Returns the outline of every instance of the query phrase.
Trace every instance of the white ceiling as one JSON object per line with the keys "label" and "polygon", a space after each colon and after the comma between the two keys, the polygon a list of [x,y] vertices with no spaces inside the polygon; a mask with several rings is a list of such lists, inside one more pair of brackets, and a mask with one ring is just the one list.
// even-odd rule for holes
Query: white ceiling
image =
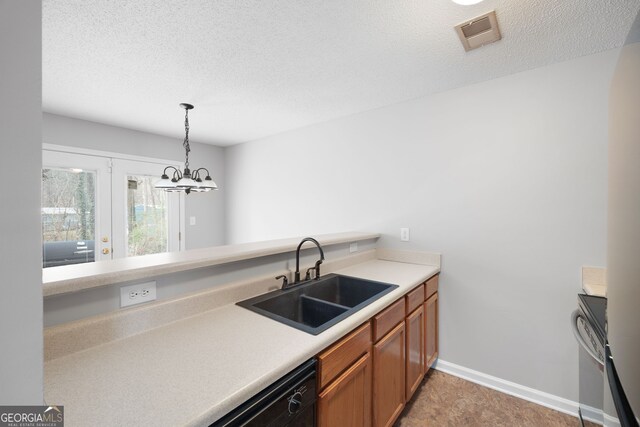
{"label": "white ceiling", "polygon": [[[475,6],[460,6],[449,0],[304,0],[273,1],[257,0],[43,0],[43,107],[44,111],[180,138],[184,137],[183,111],[178,108],[180,101],[196,104],[190,116],[192,140],[220,145],[230,145],[469,84],[621,46],[640,6],[640,0],[487,0]],[[504,40],[466,54],[452,26],[495,8]]]}

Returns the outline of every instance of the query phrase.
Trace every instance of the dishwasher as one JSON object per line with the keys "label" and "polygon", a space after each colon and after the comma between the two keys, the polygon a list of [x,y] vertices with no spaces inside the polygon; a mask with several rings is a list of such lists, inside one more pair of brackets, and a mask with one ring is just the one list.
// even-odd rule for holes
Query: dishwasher
{"label": "dishwasher", "polygon": [[229,427],[233,426],[266,427],[274,426],[299,427],[310,427],[315,426],[316,386],[316,359],[311,359],[298,367],[214,423],[209,427]]}

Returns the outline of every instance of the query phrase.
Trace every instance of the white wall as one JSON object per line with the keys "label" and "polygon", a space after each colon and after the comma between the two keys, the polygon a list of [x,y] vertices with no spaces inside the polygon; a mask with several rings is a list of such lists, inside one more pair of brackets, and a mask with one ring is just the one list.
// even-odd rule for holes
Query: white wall
{"label": "white wall", "polygon": [[3,151],[0,161],[0,178],[2,182],[20,181],[20,188],[4,185],[2,191],[3,206],[0,212],[0,270],[1,274],[0,287],[2,294],[0,298],[0,405],[40,405],[43,401],[43,369],[41,263],[40,209],[41,119],[41,1],[0,0],[0,106],[0,141]]}
{"label": "white wall", "polygon": [[[610,51],[331,121],[227,149],[227,238],[229,243],[344,230],[363,230],[383,233],[380,246],[440,251],[444,254],[441,281],[441,359],[572,400],[577,400],[577,345],[570,332],[569,317],[576,304],[581,265],[605,265],[607,98],[617,51]],[[411,243],[399,242],[399,227],[411,228]]]}
{"label": "white wall", "polygon": [[[112,152],[184,162],[184,151],[181,139],[162,136],[48,113],[43,113],[43,142],[53,144]],[[191,142],[190,164],[195,167],[206,167],[219,187],[218,191],[212,193],[192,194],[186,196],[185,216],[186,238],[186,248],[191,249],[222,245],[225,241],[225,216],[224,201],[226,190],[224,151],[221,147]],[[183,126],[183,117],[176,105],[176,126]],[[189,225],[189,216],[196,216],[196,226]],[[191,120],[193,128],[197,124]]]}

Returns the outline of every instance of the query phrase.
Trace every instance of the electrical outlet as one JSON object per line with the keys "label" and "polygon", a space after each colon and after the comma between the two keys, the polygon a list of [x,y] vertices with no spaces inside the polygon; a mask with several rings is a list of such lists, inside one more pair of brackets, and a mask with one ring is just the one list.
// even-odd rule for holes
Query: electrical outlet
{"label": "electrical outlet", "polygon": [[121,308],[146,302],[156,300],[156,281],[148,282],[125,286],[120,287],[120,306]]}
{"label": "electrical outlet", "polygon": [[195,226],[196,224],[196,217],[194,216],[190,216],[190,224],[191,226]]}
{"label": "electrical outlet", "polygon": [[350,253],[357,252],[358,248],[358,246],[357,242],[352,242],[354,243],[350,243],[349,251]]}
{"label": "electrical outlet", "polygon": [[400,231],[400,240],[403,241],[409,241],[410,239],[409,228],[401,228]]}

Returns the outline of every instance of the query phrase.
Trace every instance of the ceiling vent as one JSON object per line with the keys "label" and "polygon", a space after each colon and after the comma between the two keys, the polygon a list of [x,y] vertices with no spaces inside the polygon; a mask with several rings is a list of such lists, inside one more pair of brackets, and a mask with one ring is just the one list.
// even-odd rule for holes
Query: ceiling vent
{"label": "ceiling vent", "polygon": [[501,35],[498,26],[495,11],[492,11],[455,26],[455,28],[466,51],[472,50],[487,44],[492,43],[501,39]]}

